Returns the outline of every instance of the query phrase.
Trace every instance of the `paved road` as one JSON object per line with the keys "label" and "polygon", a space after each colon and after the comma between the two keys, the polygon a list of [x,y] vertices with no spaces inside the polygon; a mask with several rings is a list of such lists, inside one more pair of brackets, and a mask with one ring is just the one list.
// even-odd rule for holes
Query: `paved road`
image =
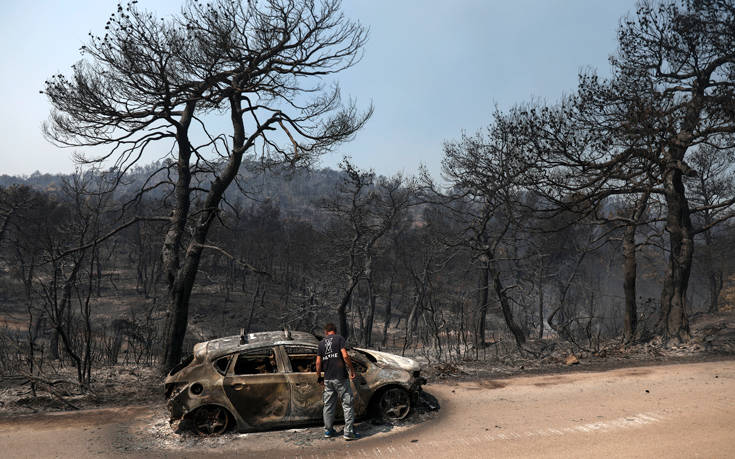
{"label": "paved road", "polygon": [[442,403],[439,415],[419,425],[375,434],[355,442],[318,439],[319,429],[315,428],[293,435],[312,436],[313,442],[284,442],[285,432],[252,434],[185,443],[168,434],[153,438],[154,427],[162,423],[160,412],[144,407],[59,415],[34,416],[0,424],[0,455],[7,457],[75,457],[132,455],[136,456],[199,457],[207,456],[337,458],[349,457],[458,458],[491,457],[682,457],[735,458],[735,361],[713,362],[633,368],[601,372],[528,377],[453,384],[431,384],[426,389]]}

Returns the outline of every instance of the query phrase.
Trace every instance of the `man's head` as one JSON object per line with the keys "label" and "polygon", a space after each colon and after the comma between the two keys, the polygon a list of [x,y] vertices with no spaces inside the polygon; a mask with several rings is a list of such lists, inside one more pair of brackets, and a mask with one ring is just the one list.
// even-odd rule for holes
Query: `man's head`
{"label": "man's head", "polygon": [[330,322],[325,325],[325,333],[328,335],[332,334],[336,334],[336,329],[337,331],[335,324]]}

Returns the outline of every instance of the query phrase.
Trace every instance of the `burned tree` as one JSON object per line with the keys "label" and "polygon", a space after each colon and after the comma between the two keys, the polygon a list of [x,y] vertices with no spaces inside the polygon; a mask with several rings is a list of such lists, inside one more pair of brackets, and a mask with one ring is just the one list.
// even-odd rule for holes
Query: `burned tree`
{"label": "burned tree", "polygon": [[719,151],[714,145],[702,145],[691,155],[690,164],[698,173],[697,177],[690,178],[685,181],[689,190],[690,202],[693,206],[693,218],[696,228],[695,233],[703,238],[701,260],[704,267],[709,299],[708,297],[707,312],[716,312],[719,308],[719,300],[723,285],[724,276],[723,257],[717,255],[723,248],[723,242],[722,231],[717,231],[717,225],[724,220],[731,218],[734,210],[732,206],[722,204],[727,202],[735,193],[735,150],[729,148]]}
{"label": "burned tree", "polygon": [[225,191],[235,181],[244,158],[251,157],[265,167],[284,162],[294,166],[308,164],[337,144],[350,139],[372,112],[359,113],[353,104],[341,105],[338,85],[325,86],[321,79],[351,66],[359,60],[366,37],[366,29],[342,16],[338,0],[245,2],[238,0],[220,0],[206,4],[196,1],[187,2],[180,14],[162,20],[132,4],[120,5],[108,22],[105,36],[93,36],[81,52],[88,58],[74,65],[70,79],[58,74],[47,81],[45,91],[54,109],[45,128],[46,136],[60,146],[93,147],[93,152],[79,159],[85,163],[113,163],[119,179],[150,149],[170,149],[170,159],[143,186],[138,196],[159,186],[168,190],[170,215],[162,249],[163,272],[168,286],[166,338],[160,363],[163,370],[178,363],[187,327],[189,300],[210,228],[217,219]]}
{"label": "burned tree", "polygon": [[326,200],[321,204],[324,210],[334,217],[338,233],[334,239],[340,246],[340,255],[347,261],[336,269],[346,276],[346,284],[342,290],[337,310],[340,326],[340,331],[345,337],[349,336],[346,311],[355,290],[363,279],[367,288],[369,306],[363,339],[365,346],[371,345],[376,303],[376,297],[374,275],[374,262],[378,255],[379,245],[387,234],[393,229],[405,215],[406,209],[412,204],[413,188],[411,183],[400,175],[391,178],[379,177],[372,171],[362,171],[355,166],[347,158],[340,164],[345,173],[345,179],[339,186],[334,197]]}
{"label": "burned tree", "polygon": [[[697,146],[706,143],[722,146],[732,144],[732,135],[735,131],[735,118],[731,108],[735,100],[735,82],[732,77],[735,65],[735,1],[685,0],[677,3],[641,4],[635,18],[624,20],[618,33],[619,51],[611,60],[620,93],[628,96],[643,95],[654,103],[638,112],[641,122],[657,126],[660,137],[660,150],[650,159],[658,165],[666,208],[666,230],[668,234],[670,254],[661,299],[661,333],[668,338],[680,340],[689,338],[687,311],[687,293],[696,233],[691,217],[692,209],[686,192],[685,177],[696,176],[697,172],[688,163]],[[634,130],[639,122],[628,127]]]}
{"label": "burned tree", "polygon": [[[521,113],[529,121],[522,135],[535,172],[530,183],[551,201],[569,208],[581,208],[587,214],[603,214],[611,199],[622,196],[632,201],[627,214],[606,215],[624,227],[624,288],[626,296],[626,336],[631,337],[635,330],[635,265],[636,227],[657,218],[656,214],[644,219],[647,203],[660,201],[669,243],[669,256],[661,294],[660,319],[656,332],[668,339],[683,340],[688,338],[687,291],[692,264],[695,235],[730,217],[733,196],[720,197],[717,202],[702,206],[692,205],[687,189],[699,172],[689,164],[703,145],[713,145],[707,152],[713,159],[732,146],[735,121],[730,108],[735,101],[735,84],[731,78],[735,62],[732,49],[735,44],[735,4],[730,1],[688,1],[640,4],[635,17],[624,20],[618,34],[619,52],[611,58],[613,77],[602,80],[593,72],[582,75],[577,93],[557,107],[526,110]],[[716,209],[723,211],[715,221],[695,227],[691,217],[698,212],[711,212]]]}
{"label": "burned tree", "polygon": [[516,124],[515,134],[527,157],[528,164],[526,184],[539,199],[535,211],[544,231],[560,231],[567,225],[575,225],[583,221],[602,227],[599,239],[619,240],[621,245],[624,300],[623,317],[625,339],[629,341],[636,335],[637,319],[636,291],[637,273],[637,252],[641,244],[638,237],[639,229],[658,216],[651,211],[653,201],[662,191],[658,185],[659,169],[649,159],[658,149],[655,128],[648,126],[631,133],[623,128],[635,120],[638,105],[624,99],[613,102],[615,91],[609,83],[602,83],[593,75],[584,75],[581,80],[577,94],[565,100],[557,106],[533,106],[513,109],[511,116]]}
{"label": "burned tree", "polygon": [[448,244],[469,248],[473,254],[473,258],[478,265],[477,339],[479,345],[485,346],[485,327],[491,287],[499,303],[505,321],[519,348],[526,342],[525,333],[514,317],[508,292],[502,277],[502,268],[506,239],[515,222],[516,204],[522,198],[519,179],[526,167],[520,159],[511,135],[511,125],[498,113],[493,124],[489,127],[486,135],[481,133],[473,136],[464,135],[459,141],[446,143],[444,147],[443,172],[452,187],[452,192],[445,199],[444,205],[462,222],[463,229],[459,237],[446,238]]}

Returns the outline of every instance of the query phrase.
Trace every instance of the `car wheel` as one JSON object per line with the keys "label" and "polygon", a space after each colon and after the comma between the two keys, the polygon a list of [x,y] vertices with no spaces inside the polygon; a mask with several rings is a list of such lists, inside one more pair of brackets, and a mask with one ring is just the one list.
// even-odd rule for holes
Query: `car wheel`
{"label": "car wheel", "polygon": [[229,422],[229,415],[226,409],[218,406],[204,406],[197,409],[191,416],[194,430],[200,435],[219,435],[223,433],[227,430]]}
{"label": "car wheel", "polygon": [[383,418],[389,420],[401,420],[407,416],[411,407],[411,401],[410,394],[405,389],[397,387],[390,387],[381,393],[377,402],[378,414]]}

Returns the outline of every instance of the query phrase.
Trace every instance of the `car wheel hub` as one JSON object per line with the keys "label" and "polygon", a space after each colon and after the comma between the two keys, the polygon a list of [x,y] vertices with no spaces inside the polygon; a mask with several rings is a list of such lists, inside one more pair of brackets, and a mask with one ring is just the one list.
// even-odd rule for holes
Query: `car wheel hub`
{"label": "car wheel hub", "polygon": [[194,413],[193,420],[194,427],[197,433],[201,435],[218,435],[224,433],[228,425],[228,416],[225,410],[219,407],[201,407]]}
{"label": "car wheel hub", "polygon": [[380,410],[384,417],[392,419],[403,419],[408,413],[410,409],[410,399],[409,395],[405,390],[397,388],[392,388],[385,391],[382,395],[379,404]]}

